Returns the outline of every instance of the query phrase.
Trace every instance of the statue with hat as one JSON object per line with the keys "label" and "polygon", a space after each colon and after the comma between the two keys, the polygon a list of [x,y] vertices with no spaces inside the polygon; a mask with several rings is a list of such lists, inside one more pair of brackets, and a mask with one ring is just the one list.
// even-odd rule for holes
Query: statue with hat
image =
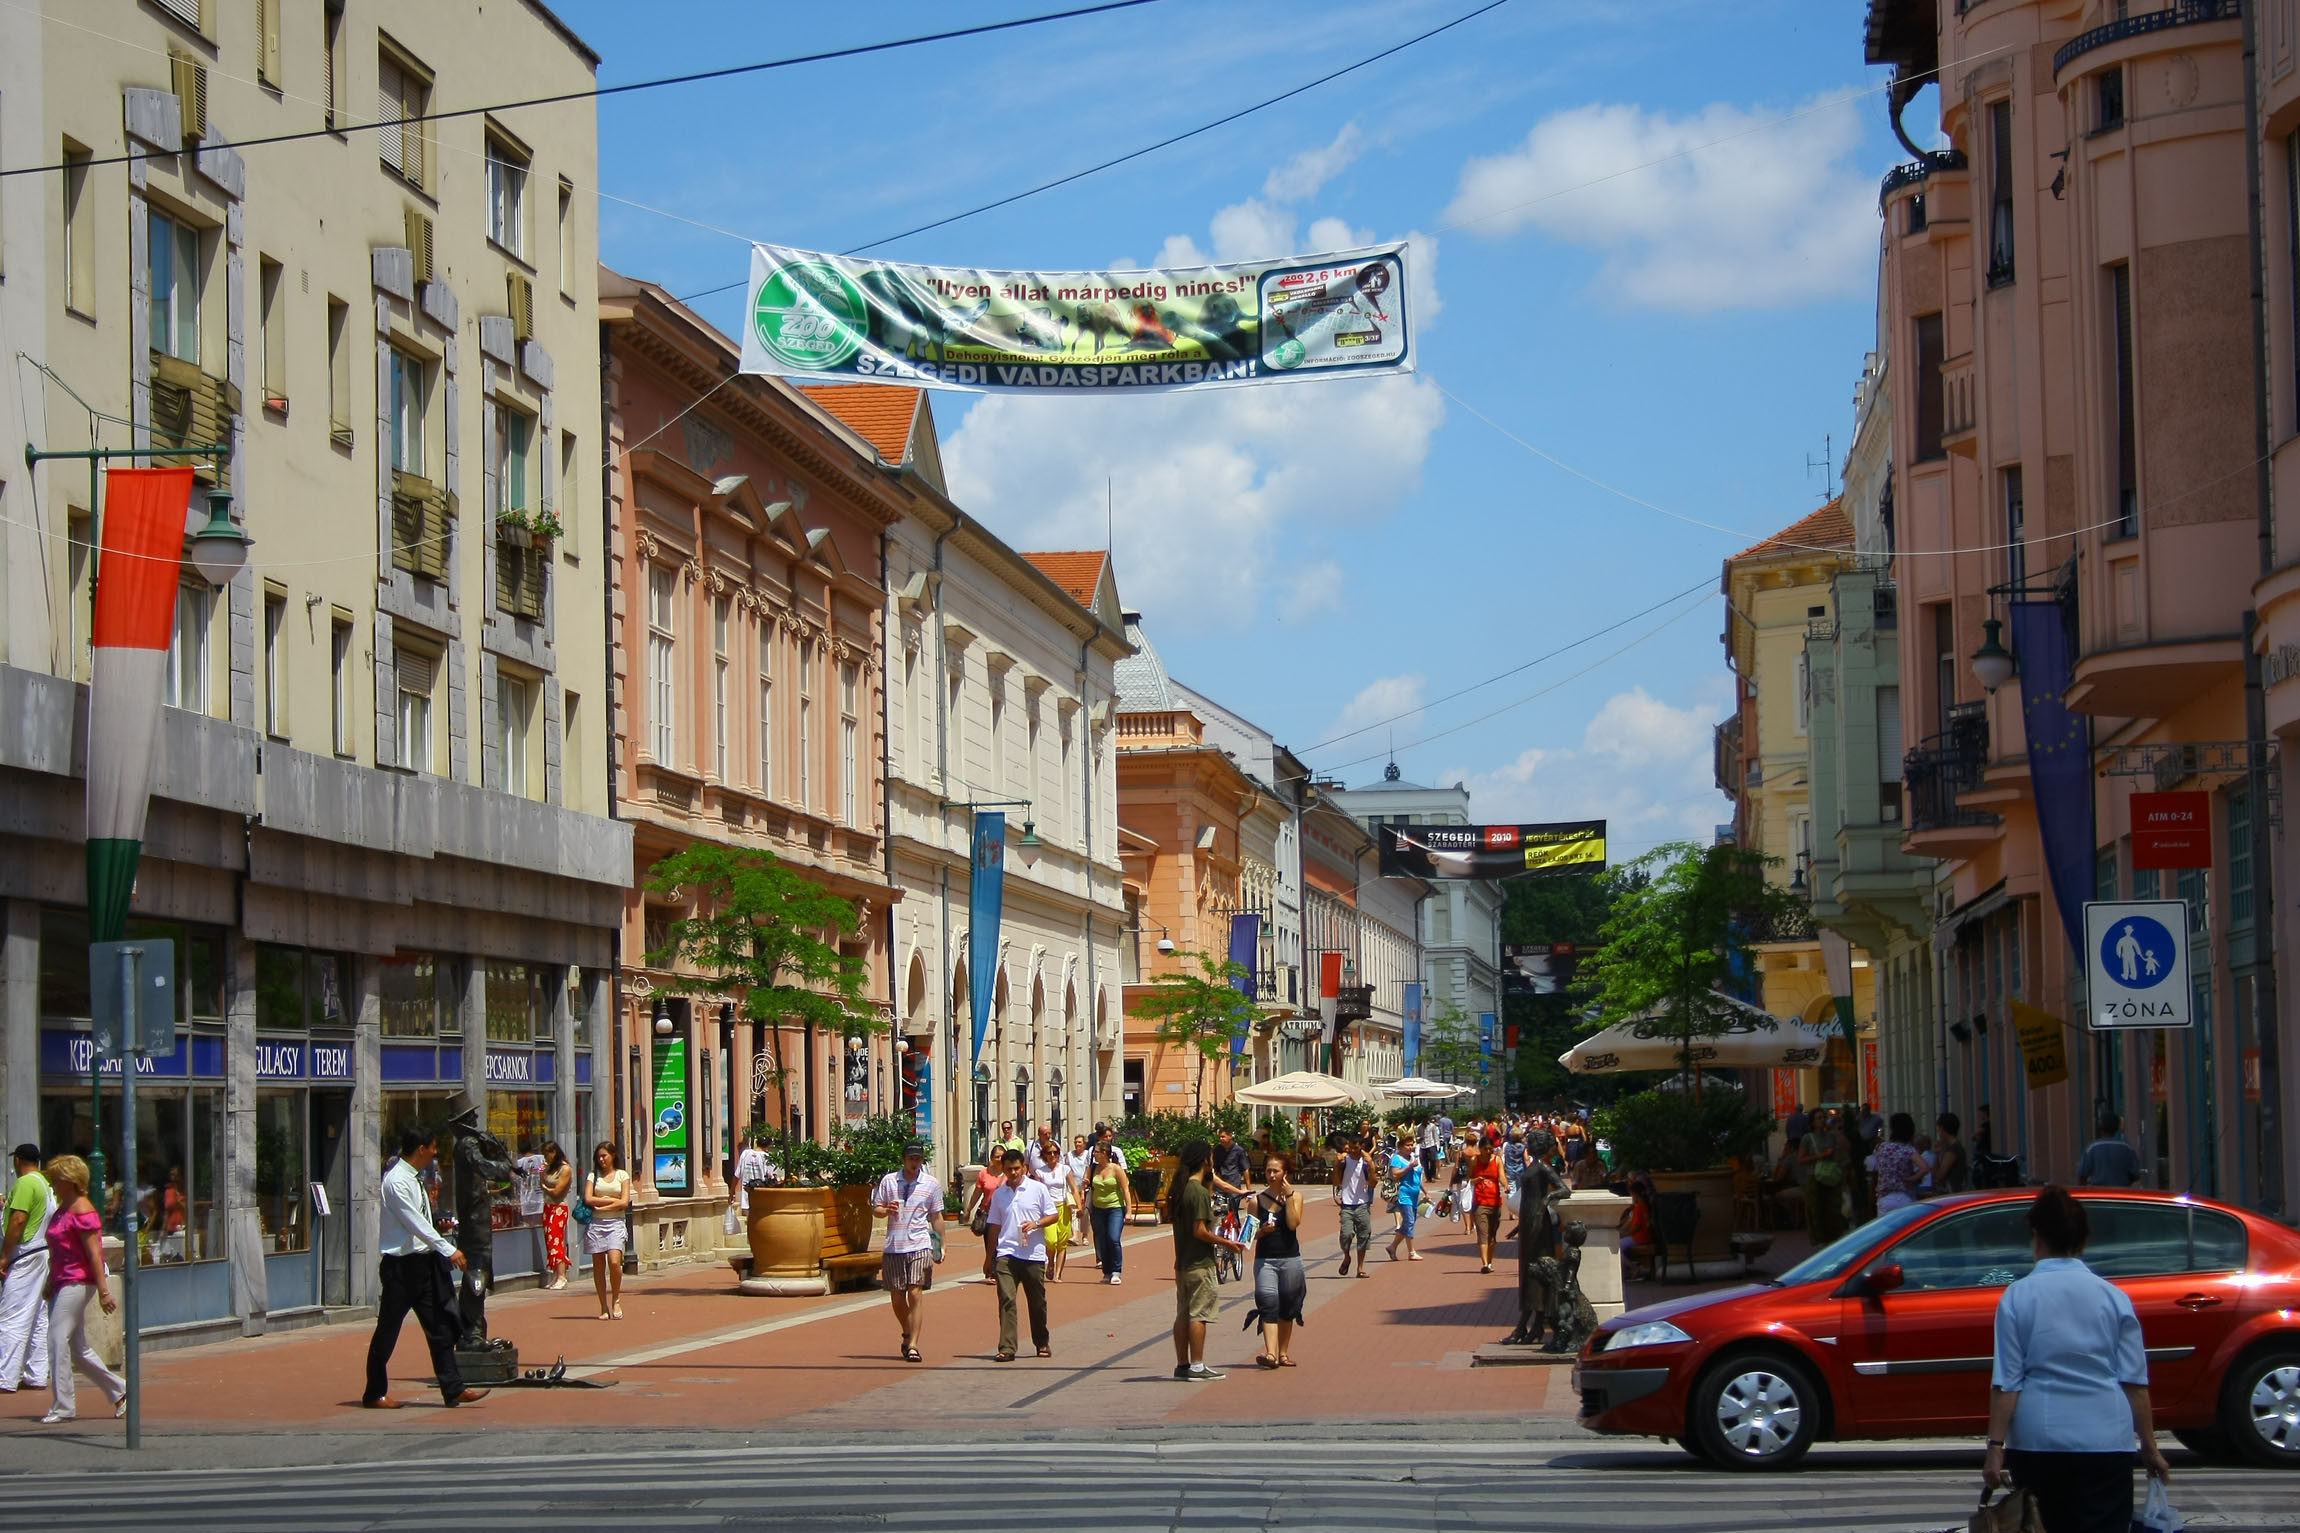
{"label": "statue with hat", "polygon": [[484,1302],[493,1282],[492,1253],[492,1221],[493,1189],[511,1182],[514,1172],[508,1147],[481,1126],[481,1108],[466,1091],[458,1091],[450,1101],[448,1124],[454,1138],[453,1161],[456,1168],[456,1246],[466,1259],[458,1290],[458,1309],[461,1325],[460,1347],[481,1348],[489,1343]]}

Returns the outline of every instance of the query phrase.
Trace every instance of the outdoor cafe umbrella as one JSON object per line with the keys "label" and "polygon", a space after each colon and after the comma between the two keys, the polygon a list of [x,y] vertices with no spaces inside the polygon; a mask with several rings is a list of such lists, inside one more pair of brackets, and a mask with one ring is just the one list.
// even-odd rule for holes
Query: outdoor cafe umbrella
{"label": "outdoor cafe umbrella", "polygon": [[1233,1095],[1236,1100],[1252,1105],[1285,1108],[1324,1108],[1352,1104],[1365,1104],[1373,1101],[1373,1092],[1368,1088],[1332,1075],[1311,1071],[1295,1071],[1236,1090]]}
{"label": "outdoor cafe umbrella", "polygon": [[1438,1082],[1419,1076],[1409,1076],[1378,1085],[1375,1089],[1384,1095],[1418,1099],[1443,1100],[1471,1093],[1472,1088]]}
{"label": "outdoor cafe umbrella", "polygon": [[[1800,1020],[1776,1017],[1729,997],[1720,997],[1734,1013],[1720,1033],[1699,1033],[1690,1040],[1691,1064],[1698,1068],[1808,1068],[1818,1065],[1825,1056],[1831,1035]],[[1680,1070],[1686,1065],[1686,1040],[1666,1018],[1652,1013],[1624,1020],[1581,1040],[1558,1060],[1573,1073],[1609,1073]]]}

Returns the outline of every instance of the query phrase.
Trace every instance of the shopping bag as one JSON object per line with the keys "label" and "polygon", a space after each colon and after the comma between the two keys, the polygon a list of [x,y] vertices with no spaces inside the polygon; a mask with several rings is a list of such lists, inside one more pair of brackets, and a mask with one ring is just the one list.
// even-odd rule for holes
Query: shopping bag
{"label": "shopping bag", "polygon": [[723,1233],[730,1238],[742,1232],[741,1219],[735,1203],[730,1201],[723,1215]]}
{"label": "shopping bag", "polygon": [[2182,1533],[2186,1521],[2171,1504],[2167,1487],[2163,1480],[2152,1475],[2148,1479],[2148,1489],[2143,1509],[2131,1523],[2132,1533]]}
{"label": "shopping bag", "polygon": [[1519,1213],[1522,1200],[1522,1182],[1511,1182],[1508,1190],[1506,1200],[1509,1213],[1514,1217]]}
{"label": "shopping bag", "polygon": [[2044,1533],[2042,1521],[2033,1496],[2026,1490],[2012,1489],[1992,1505],[1984,1488],[1979,1507],[1968,1521],[1968,1533]]}

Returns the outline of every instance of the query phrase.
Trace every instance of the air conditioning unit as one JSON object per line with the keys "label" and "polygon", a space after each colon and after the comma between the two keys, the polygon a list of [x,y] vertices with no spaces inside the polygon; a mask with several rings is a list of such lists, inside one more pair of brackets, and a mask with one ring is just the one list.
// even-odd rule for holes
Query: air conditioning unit
{"label": "air conditioning unit", "polygon": [[509,272],[507,276],[507,305],[515,340],[523,342],[533,338],[533,285],[531,279],[517,272]]}
{"label": "air conditioning unit", "polygon": [[414,281],[420,285],[435,280],[433,219],[418,208],[408,206],[405,210],[405,239],[413,259]]}
{"label": "air conditioning unit", "polygon": [[186,54],[170,53],[171,87],[179,102],[182,136],[187,145],[205,137],[208,123],[207,70],[204,64]]}

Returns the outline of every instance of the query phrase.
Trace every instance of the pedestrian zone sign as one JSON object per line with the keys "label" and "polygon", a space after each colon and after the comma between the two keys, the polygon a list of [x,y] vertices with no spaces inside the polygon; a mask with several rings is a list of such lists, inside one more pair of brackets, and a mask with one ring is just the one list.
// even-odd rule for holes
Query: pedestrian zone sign
{"label": "pedestrian zone sign", "polygon": [[2088,902],[2085,907],[2089,1011],[2092,1030],[2189,1027],[2193,1021],[2187,943],[2188,918],[2186,901],[2177,900]]}

